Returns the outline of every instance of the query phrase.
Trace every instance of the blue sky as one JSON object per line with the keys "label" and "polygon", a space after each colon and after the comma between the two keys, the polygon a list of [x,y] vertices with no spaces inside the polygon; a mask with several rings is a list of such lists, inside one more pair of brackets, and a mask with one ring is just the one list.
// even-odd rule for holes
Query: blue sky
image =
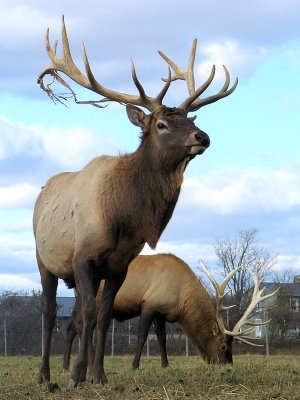
{"label": "blue sky", "polygon": [[[240,230],[258,228],[260,243],[278,259],[276,269],[293,268],[300,271],[300,179],[299,175],[300,119],[300,2],[291,0],[281,1],[273,0],[245,2],[191,0],[188,5],[174,2],[105,0],[80,2],[63,0],[48,3],[32,0],[26,2],[2,0],[0,4],[0,171],[0,289],[40,289],[31,224],[34,203],[41,187],[50,176],[61,171],[81,169],[92,157],[102,154],[115,154],[133,151],[138,145],[138,129],[131,125],[122,106],[113,104],[102,110],[69,102],[68,108],[52,102],[39,88],[36,82],[37,76],[49,63],[44,47],[45,30],[50,27],[50,41],[60,40],[61,14],[65,16],[73,57],[82,69],[80,42],[85,42],[91,65],[98,80],[111,89],[135,93],[130,72],[130,57],[134,58],[139,78],[150,95],[157,94],[162,84],[161,77],[166,75],[166,64],[156,52],[162,50],[181,66],[186,67],[193,38],[198,38],[195,74],[198,86],[208,77],[212,63],[217,65],[216,79],[207,94],[218,92],[224,81],[223,63],[228,67],[233,82],[238,75],[239,85],[232,95],[197,112],[197,125],[211,136],[211,148],[191,162],[186,172],[181,196],[173,217],[158,245],[157,251],[171,251],[195,266],[201,257],[211,266],[215,260],[213,247],[217,238],[235,237]],[[184,84],[174,83],[166,100],[168,106],[178,105],[188,96]],[[95,99],[96,95],[76,89],[82,99]],[[62,285],[58,293],[66,295],[67,291]]]}

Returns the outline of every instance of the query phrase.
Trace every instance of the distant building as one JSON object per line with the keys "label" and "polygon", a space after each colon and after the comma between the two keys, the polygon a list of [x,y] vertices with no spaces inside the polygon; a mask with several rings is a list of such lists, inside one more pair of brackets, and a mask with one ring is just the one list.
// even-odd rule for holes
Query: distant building
{"label": "distant building", "polygon": [[[293,282],[285,283],[272,283],[264,282],[261,286],[266,288],[265,294],[266,293],[275,291],[278,287],[280,288],[276,294],[263,302],[259,303],[252,317],[257,322],[262,322],[268,319],[272,319],[269,325],[269,329],[274,331],[274,336],[287,339],[300,338],[300,274],[294,277]],[[257,327],[256,332],[257,337],[261,337],[264,336],[265,329],[262,325],[261,327]]]}

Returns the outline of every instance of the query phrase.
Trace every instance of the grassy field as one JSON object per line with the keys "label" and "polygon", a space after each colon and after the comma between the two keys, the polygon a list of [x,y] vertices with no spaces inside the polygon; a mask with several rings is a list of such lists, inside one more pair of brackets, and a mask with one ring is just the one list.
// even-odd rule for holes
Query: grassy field
{"label": "grassy field", "polygon": [[83,389],[77,389],[70,392],[67,388],[70,373],[61,371],[61,357],[51,357],[52,381],[57,383],[61,389],[50,394],[45,387],[36,384],[36,377],[40,362],[40,357],[0,357],[0,400],[15,400],[32,399],[36,400],[51,399],[71,399],[78,400],[89,399],[93,400],[136,399],[155,400],[166,399],[177,399],[244,400],[248,399],[263,400],[300,400],[300,357],[284,356],[276,356],[267,358],[263,356],[236,356],[233,367],[207,365],[197,357],[170,357],[170,367],[166,369],[161,369],[159,358],[143,358],[141,368],[135,372],[131,370],[131,357],[107,357],[105,361],[106,371],[109,382],[106,386],[89,385]]}

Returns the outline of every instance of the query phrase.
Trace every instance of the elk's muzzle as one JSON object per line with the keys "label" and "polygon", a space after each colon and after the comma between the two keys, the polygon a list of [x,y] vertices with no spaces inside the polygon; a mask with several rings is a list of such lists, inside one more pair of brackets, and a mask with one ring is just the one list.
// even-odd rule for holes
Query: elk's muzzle
{"label": "elk's muzzle", "polygon": [[201,154],[208,148],[210,144],[210,140],[208,135],[203,131],[199,129],[197,129],[191,133],[185,144],[185,145],[189,150],[189,154],[192,155],[196,155]]}

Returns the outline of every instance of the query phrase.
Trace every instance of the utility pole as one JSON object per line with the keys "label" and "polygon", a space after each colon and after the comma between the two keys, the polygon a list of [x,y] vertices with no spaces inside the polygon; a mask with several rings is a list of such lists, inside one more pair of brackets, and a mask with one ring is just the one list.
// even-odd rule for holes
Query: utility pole
{"label": "utility pole", "polygon": [[[268,324],[266,323],[265,326],[265,338],[266,352],[266,356],[269,357],[269,348],[268,331]],[[267,320],[267,314],[265,310],[264,312],[264,319],[265,323]]]}

